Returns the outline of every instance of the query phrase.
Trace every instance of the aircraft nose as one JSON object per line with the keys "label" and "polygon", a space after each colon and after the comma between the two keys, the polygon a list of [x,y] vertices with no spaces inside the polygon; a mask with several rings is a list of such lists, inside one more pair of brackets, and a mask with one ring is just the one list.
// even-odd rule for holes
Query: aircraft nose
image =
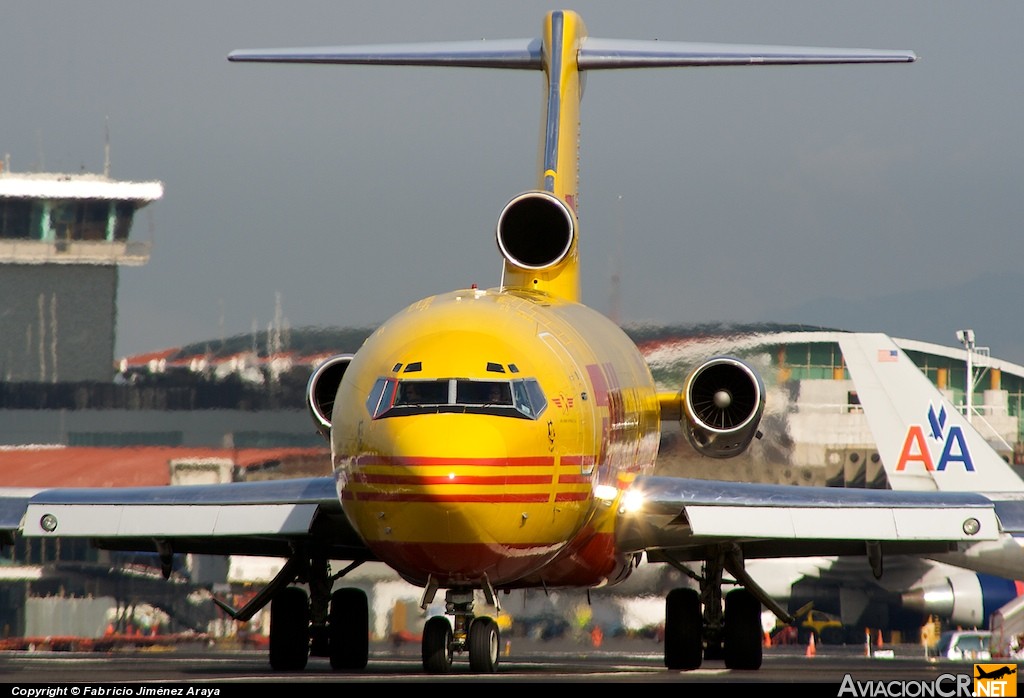
{"label": "aircraft nose", "polygon": [[542,445],[523,431],[524,421],[465,414],[434,414],[377,421],[373,438],[378,439],[374,454],[359,458],[358,471],[349,483],[345,504],[362,535],[379,557],[412,579],[459,580],[487,578],[493,581],[515,578],[530,571],[557,551],[552,539],[573,523],[555,516],[553,533],[550,496],[556,468],[545,441]]}
{"label": "aircraft nose", "polygon": [[468,475],[488,466],[501,465],[510,453],[504,435],[489,419],[472,419],[467,415],[430,415],[429,417],[406,420],[393,420],[389,441],[392,454],[396,459],[411,466],[455,468],[452,474]]}

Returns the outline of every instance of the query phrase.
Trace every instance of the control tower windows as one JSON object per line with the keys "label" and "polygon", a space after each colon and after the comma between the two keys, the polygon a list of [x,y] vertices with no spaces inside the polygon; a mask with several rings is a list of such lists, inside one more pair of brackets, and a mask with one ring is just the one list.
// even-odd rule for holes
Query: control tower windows
{"label": "control tower windows", "polygon": [[101,241],[106,239],[109,211],[109,203],[105,201],[67,201],[55,204],[50,215],[50,223],[54,239],[59,240],[78,240]]}
{"label": "control tower windows", "polygon": [[128,239],[133,221],[133,217],[136,209],[135,204],[131,202],[117,202],[114,206],[114,222],[113,239],[119,241],[124,241]]}
{"label": "control tower windows", "polygon": [[0,238],[13,239],[38,239],[39,224],[41,212],[38,208],[33,206],[33,202],[23,199],[2,199],[0,203]]}

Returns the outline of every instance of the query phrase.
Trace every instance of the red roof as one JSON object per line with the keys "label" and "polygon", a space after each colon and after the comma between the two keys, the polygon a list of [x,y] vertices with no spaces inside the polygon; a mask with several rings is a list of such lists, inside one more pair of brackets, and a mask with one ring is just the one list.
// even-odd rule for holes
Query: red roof
{"label": "red roof", "polygon": [[122,487],[164,485],[170,485],[170,460],[186,458],[228,458],[238,467],[247,469],[295,458],[324,459],[325,469],[329,470],[329,453],[325,449],[307,448],[252,448],[248,449],[169,447],[123,447],[119,448],[41,446],[33,447],[0,448],[0,487]]}

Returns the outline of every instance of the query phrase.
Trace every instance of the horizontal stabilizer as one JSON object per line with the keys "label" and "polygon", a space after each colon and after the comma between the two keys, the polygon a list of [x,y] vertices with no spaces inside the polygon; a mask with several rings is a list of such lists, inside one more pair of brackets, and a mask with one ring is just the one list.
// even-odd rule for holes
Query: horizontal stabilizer
{"label": "horizontal stabilizer", "polygon": [[233,51],[228,55],[228,60],[238,62],[318,63],[331,64],[480,67],[541,70],[541,39],[442,42],[266,49],[241,49]]}
{"label": "horizontal stabilizer", "polygon": [[912,62],[917,59],[913,51],[901,50],[726,44],[587,38],[579,51],[578,64],[580,70],[615,69],[649,67],[684,67],[744,65],[775,65]]}
{"label": "horizontal stabilizer", "polygon": [[[897,50],[703,43],[646,40],[604,39],[587,37],[582,42],[577,54],[577,66],[579,71],[655,67],[677,67],[873,63],[914,62],[917,58],[913,51]],[[264,49],[239,49],[228,54],[228,60],[236,62],[256,62],[468,67],[543,70],[541,38],[526,39],[491,40]]]}

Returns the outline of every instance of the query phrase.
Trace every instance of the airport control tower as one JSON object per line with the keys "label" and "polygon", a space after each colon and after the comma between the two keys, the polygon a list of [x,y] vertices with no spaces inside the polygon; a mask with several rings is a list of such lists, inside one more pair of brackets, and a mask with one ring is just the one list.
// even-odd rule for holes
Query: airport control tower
{"label": "airport control tower", "polygon": [[65,383],[83,381],[110,381],[113,376],[119,265],[139,266],[148,262],[151,242],[129,241],[135,212],[164,195],[161,181],[116,181],[100,174],[15,173],[0,171],[0,380],[11,382]]}

